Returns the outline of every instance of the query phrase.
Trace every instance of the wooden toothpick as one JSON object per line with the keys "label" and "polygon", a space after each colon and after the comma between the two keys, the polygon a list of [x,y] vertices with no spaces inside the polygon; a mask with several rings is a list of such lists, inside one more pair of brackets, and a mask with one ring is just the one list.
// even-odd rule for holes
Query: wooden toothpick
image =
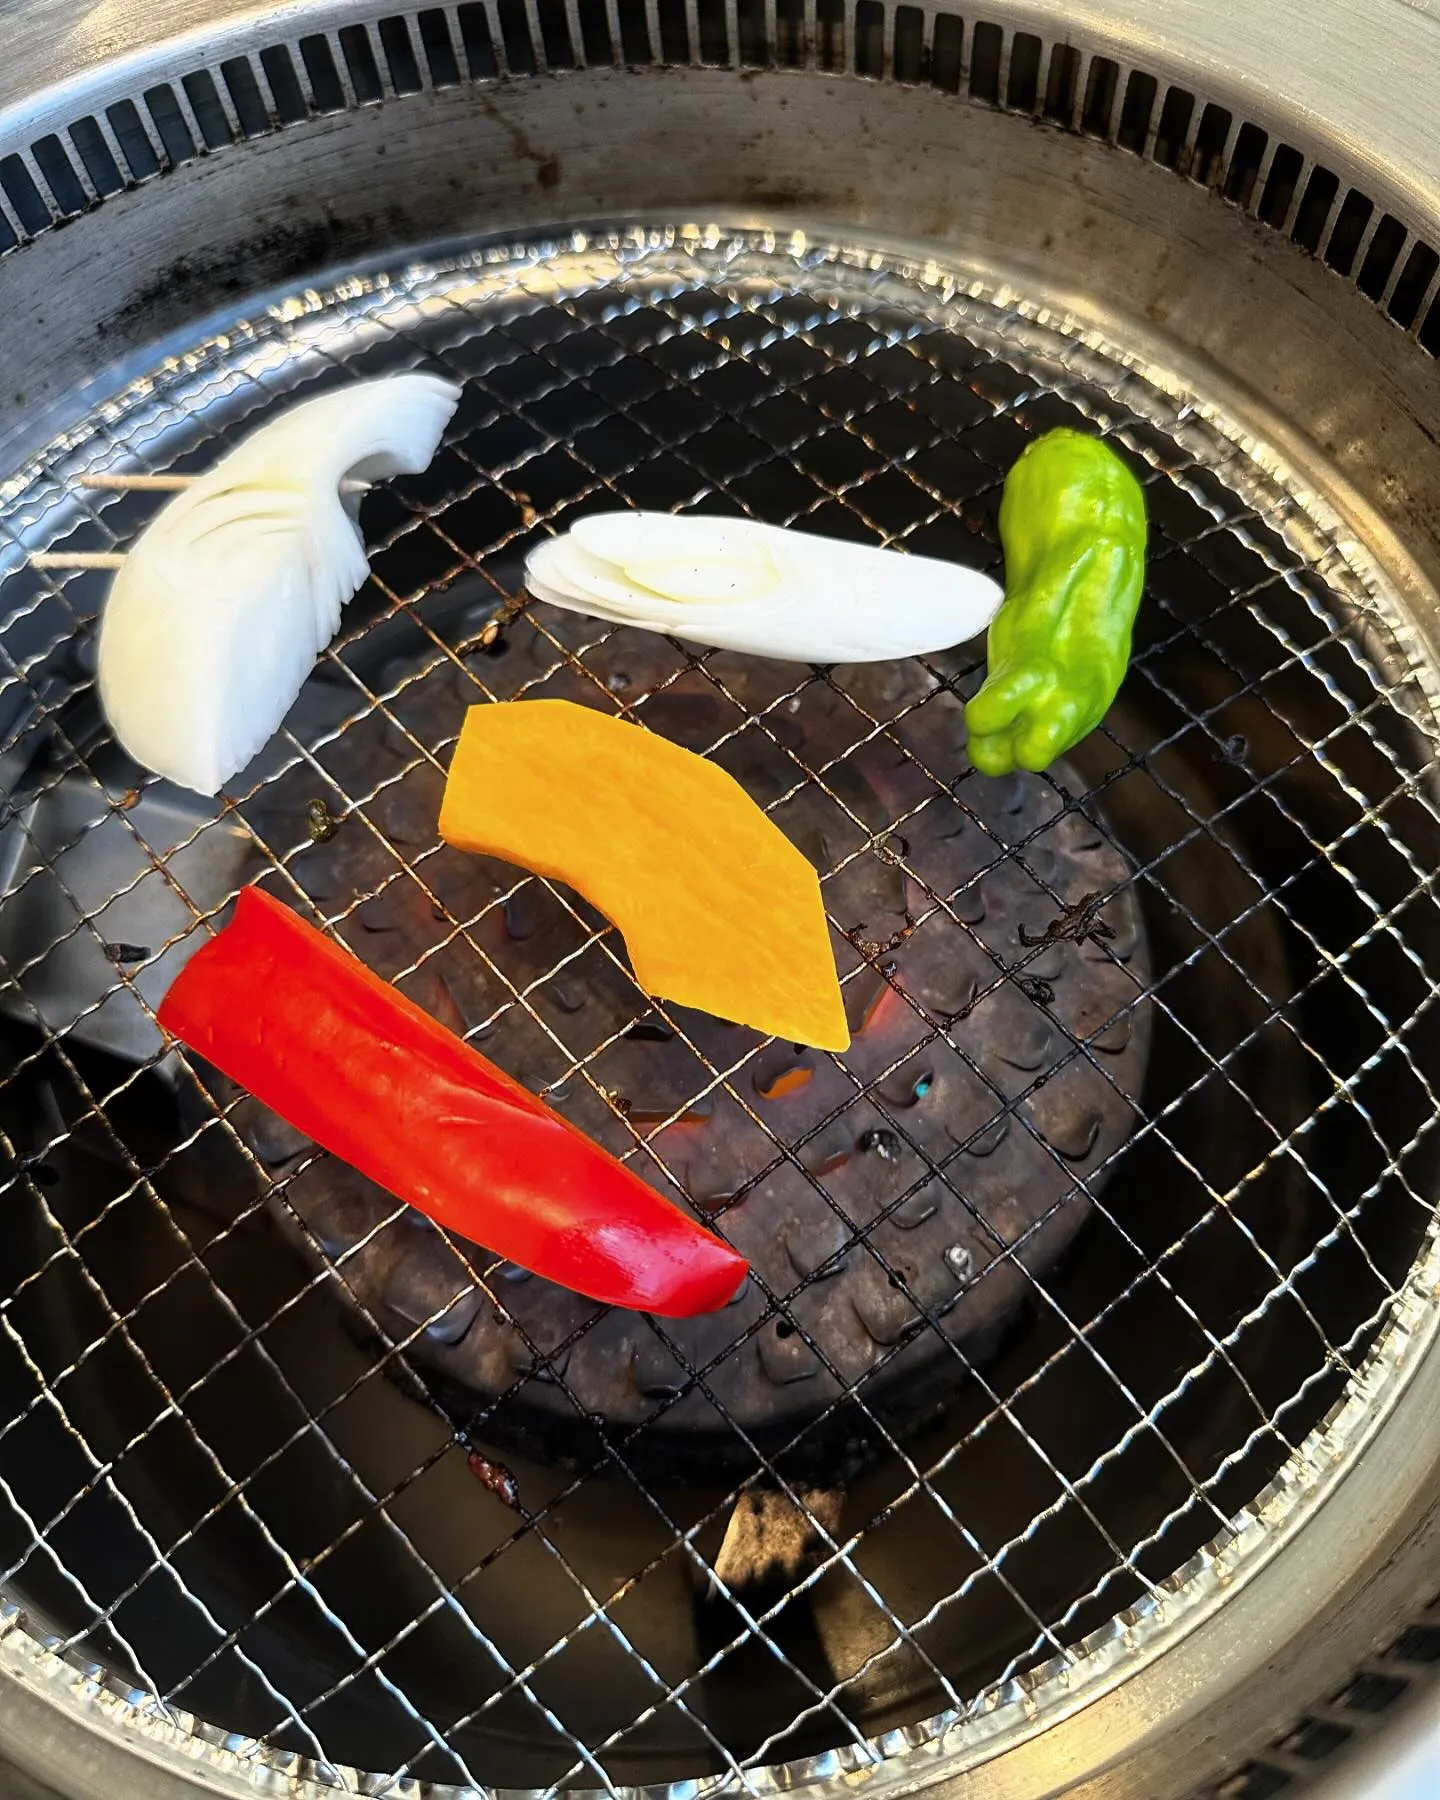
{"label": "wooden toothpick", "polygon": [[121,553],[61,553],[35,553],[29,559],[31,566],[43,570],[119,570],[125,559]]}
{"label": "wooden toothpick", "polygon": [[[79,476],[77,485],[89,489],[120,491],[146,491],[179,492],[193,485],[200,477],[181,474],[138,474],[97,472]],[[362,481],[346,479],[338,483],[341,494],[363,494],[369,491],[370,484]]]}
{"label": "wooden toothpick", "polygon": [[[98,472],[79,476],[77,484],[81,488],[116,491],[180,492],[192,486],[201,477],[179,474],[130,474]],[[32,554],[29,560],[32,567],[48,571],[119,570],[125,559],[122,553],[90,553],[53,552]],[[339,492],[350,496],[369,492],[370,483],[346,478],[339,483]]]}
{"label": "wooden toothpick", "polygon": [[80,476],[77,484],[80,488],[125,491],[179,491],[189,486],[195,478],[179,474],[165,475],[94,473]]}

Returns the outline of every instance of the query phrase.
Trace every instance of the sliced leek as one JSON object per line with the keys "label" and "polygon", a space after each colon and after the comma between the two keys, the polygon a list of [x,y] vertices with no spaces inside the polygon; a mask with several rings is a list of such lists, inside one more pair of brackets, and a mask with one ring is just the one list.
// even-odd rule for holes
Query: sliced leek
{"label": "sliced leek", "polygon": [[536,599],[599,618],[667,633],[685,641],[784,660],[825,664],[869,662],[936,652],[983,633],[1003,599],[1000,587],[982,573],[948,562],[850,543],[750,521],[692,515],[619,512],[588,517],[530,553],[526,585]]}

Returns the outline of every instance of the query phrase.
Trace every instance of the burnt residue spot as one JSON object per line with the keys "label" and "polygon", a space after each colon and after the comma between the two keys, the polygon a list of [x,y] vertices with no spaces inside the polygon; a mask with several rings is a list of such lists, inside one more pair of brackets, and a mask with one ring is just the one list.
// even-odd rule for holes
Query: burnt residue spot
{"label": "burnt residue spot", "polygon": [[108,961],[117,966],[137,964],[146,961],[152,954],[150,947],[123,942],[108,942],[103,945],[103,953]]}
{"label": "burnt residue spot", "polygon": [[1053,985],[1049,981],[1037,976],[1020,974],[1014,977],[1015,984],[1025,996],[1037,1005],[1047,1006],[1053,1003],[1055,996]]}
{"label": "burnt residue spot", "polygon": [[467,1465],[470,1473],[491,1493],[510,1509],[517,1512],[521,1511],[516,1481],[512,1473],[504,1464],[489,1458],[476,1451],[467,1453]]}
{"label": "burnt residue spot", "polygon": [[329,842],[339,829],[339,822],[330,811],[323,797],[310,800],[306,809],[306,830],[311,842],[318,845]]}
{"label": "burnt residue spot", "polygon": [[243,244],[214,257],[182,255],[162,264],[152,279],[110,317],[96,325],[97,335],[103,338],[113,333],[128,338],[142,331],[148,335],[182,323],[211,308],[227,296],[239,296],[343,260],[346,254],[376,240],[378,222],[368,214],[342,220],[327,209],[325,218],[307,223],[277,224],[257,232]]}
{"label": "burnt residue spot", "polygon": [[1021,945],[1032,947],[1067,940],[1080,944],[1088,939],[1099,946],[1103,940],[1114,938],[1113,928],[1098,916],[1100,907],[1105,904],[1106,895],[1094,891],[1083,894],[1073,905],[1066,907],[1039,934],[1032,933],[1023,922],[1017,927]]}
{"label": "burnt residue spot", "polygon": [[[889,952],[899,949],[913,934],[916,925],[913,917],[907,913],[905,925],[892,932],[885,940],[876,940],[864,937],[864,925],[857,926],[844,933],[859,955],[868,962],[874,963]],[[881,974],[890,975],[895,971],[896,965],[891,963],[881,966]]]}
{"label": "burnt residue spot", "polygon": [[895,1132],[884,1127],[866,1129],[857,1140],[857,1146],[862,1152],[875,1155],[886,1161],[897,1161],[901,1152],[900,1140]]}
{"label": "burnt residue spot", "polygon": [[[808,189],[798,185],[771,188],[752,193],[749,197],[752,204],[758,208],[784,212],[804,211],[822,202],[820,196]],[[847,205],[842,196],[835,201],[842,206]]]}
{"label": "burnt residue spot", "polygon": [[909,844],[907,838],[893,830],[886,833],[876,842],[876,854],[884,861],[892,865],[899,865],[909,854]]}

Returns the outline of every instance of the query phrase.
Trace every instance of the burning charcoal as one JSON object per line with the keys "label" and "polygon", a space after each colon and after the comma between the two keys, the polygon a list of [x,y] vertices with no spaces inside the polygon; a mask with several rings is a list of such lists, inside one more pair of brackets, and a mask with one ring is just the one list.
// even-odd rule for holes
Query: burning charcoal
{"label": "burning charcoal", "polygon": [[[1044,1217],[1025,1264],[1039,1278],[1086,1223],[1095,1176],[1132,1128],[1149,1045],[1145,942],[1124,859],[1056,790],[1083,791],[1063,768],[938,791],[928,771],[962,766],[962,699],[911,667],[846,670],[843,691],[822,680],[778,697],[767,665],[735,656],[724,661],[724,694],[662,639],[619,630],[582,651],[587,672],[556,660],[521,621],[506,630],[507,655],[484,661],[486,687],[502,700],[542,679],[545,695],[582,701],[618,689],[650,728],[691,747],[709,747],[826,871],[826,909],[852,936],[832,935],[854,1042],[843,1058],[769,1044],[722,1020],[666,1005],[663,1021],[629,974],[618,935],[586,905],[493,860],[435,847],[424,804],[441,780],[422,752],[444,759],[466,702],[447,659],[402,661],[384,672],[414,767],[399,780],[381,727],[348,729],[326,747],[326,773],[378,829],[350,823],[313,849],[348,945],[451,1030],[482,1035],[484,1053],[679,1204],[691,1206],[750,1260],[755,1276],[721,1312],[663,1324],[675,1353],[627,1313],[609,1313],[473,1250],[476,1289],[441,1232],[373,1230],[394,1204],[333,1158],[319,1158],[283,1196],[340,1264],[344,1287],[387,1329],[410,1324],[405,1354],[460,1425],[482,1420],[486,1440],[585,1466],[595,1426],[642,1427],[625,1445],[627,1467],[673,1479],[741,1467],[751,1442],[804,1440],[819,1485],[832,1488],[860,1442],[837,1403],[847,1389],[903,1422],[931,1417],[955,1396],[957,1359],[988,1354],[1025,1312],[1032,1281],[1001,1249]],[[757,1498],[736,1516],[725,1566],[792,1567],[799,1550],[770,1551],[780,1516]],[[302,765],[256,796],[260,836],[291,843],[315,793]],[[255,1112],[240,1125],[267,1164],[294,1152]],[[853,702],[889,725],[883,737],[858,743]],[[896,1269],[955,1346],[927,1323],[877,1259]],[[1073,1046],[1099,1030],[1106,1074]],[[745,724],[745,712],[784,723],[783,736]],[[825,780],[797,782],[797,758]],[[1017,1131],[1004,1097],[1025,1110]]]}

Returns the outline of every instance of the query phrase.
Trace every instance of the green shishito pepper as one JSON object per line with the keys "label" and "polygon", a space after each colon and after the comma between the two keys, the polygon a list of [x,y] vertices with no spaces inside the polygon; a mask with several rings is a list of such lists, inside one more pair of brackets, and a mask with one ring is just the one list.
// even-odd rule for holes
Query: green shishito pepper
{"label": "green shishito pepper", "polygon": [[1006,478],[998,522],[1005,559],[1005,600],[988,628],[988,677],[966,708],[970,760],[977,771],[994,777],[1022,768],[1040,772],[1099,724],[1121,685],[1130,657],[1132,627],[1142,591],[1147,527],[1142,489],[1122,460],[1101,439],[1057,428],[1027,447]]}

